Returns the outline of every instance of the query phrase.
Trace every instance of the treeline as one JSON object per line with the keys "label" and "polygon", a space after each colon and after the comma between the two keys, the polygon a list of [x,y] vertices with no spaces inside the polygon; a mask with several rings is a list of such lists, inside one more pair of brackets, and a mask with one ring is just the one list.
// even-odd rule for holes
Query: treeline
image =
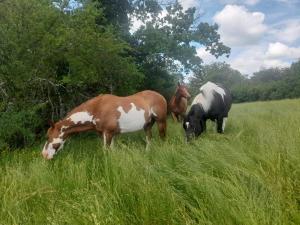
{"label": "treeline", "polygon": [[[203,83],[209,80],[222,83],[231,90],[235,102],[277,99],[299,97],[300,88],[299,73],[299,62],[293,64],[291,68],[262,70],[249,79],[242,76],[240,72],[223,63],[202,66],[202,60],[197,55],[196,46],[203,46],[215,57],[230,55],[230,48],[221,43],[217,24],[200,23],[195,7],[184,10],[178,1],[168,1],[162,6],[158,0],[12,0],[1,0],[0,6],[0,150],[18,148],[32,144],[43,136],[48,126],[48,120],[57,120],[63,117],[71,108],[88,99],[101,93],[112,93],[118,95],[128,95],[144,89],[156,90],[169,99],[174,91],[177,81],[184,79],[183,74],[194,74],[189,83],[191,93],[195,95]],[[131,30],[133,18],[144,21],[143,25],[135,30]]]}
{"label": "treeline", "polygon": [[[79,1],[53,0],[1,0],[0,5],[0,138],[0,149],[6,149],[17,148],[32,144],[44,134],[47,127],[47,120],[56,120],[62,117],[74,106],[88,99],[101,93],[111,93],[119,95],[128,95],[143,89],[151,89],[160,92],[167,98],[173,93],[176,82],[182,78],[181,74],[200,71],[202,61],[196,54],[195,43],[204,46],[215,56],[228,55],[230,51],[229,47],[221,44],[217,26],[198,22],[195,8],[184,10],[177,1],[172,1],[162,8],[157,0],[83,0]],[[144,21],[144,25],[135,31],[130,30],[132,18],[137,18]],[[164,16],[159,13],[165,10]]]}
{"label": "treeline", "polygon": [[199,93],[199,87],[207,81],[211,81],[223,84],[231,91],[234,102],[240,102],[261,101],[291,98],[300,98],[300,60],[296,61],[288,68],[282,68],[284,69],[277,68],[263,69],[255,73],[249,79],[238,71],[233,69],[227,63],[214,63],[209,65],[205,65],[200,73],[194,75],[190,80],[190,88],[193,94]]}

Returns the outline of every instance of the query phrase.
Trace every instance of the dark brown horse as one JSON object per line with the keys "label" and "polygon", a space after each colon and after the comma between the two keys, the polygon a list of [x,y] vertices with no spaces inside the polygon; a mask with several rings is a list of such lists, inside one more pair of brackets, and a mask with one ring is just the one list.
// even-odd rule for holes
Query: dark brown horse
{"label": "dark brown horse", "polygon": [[48,139],[43,149],[42,154],[45,159],[52,159],[54,155],[62,148],[65,141],[70,135],[81,132],[91,130],[95,130],[102,137],[105,146],[110,146],[114,136],[121,133],[131,132],[144,129],[146,133],[147,147],[151,136],[151,129],[155,121],[158,125],[159,133],[162,138],[166,135],[167,104],[165,98],[158,93],[153,91],[143,91],[127,97],[120,97],[108,94],[100,95],[89,100],[74,109],[63,119],[54,124],[52,124],[47,133]]}
{"label": "dark brown horse", "polygon": [[187,108],[187,99],[191,97],[185,85],[183,85],[178,82],[178,84],[175,93],[172,97],[169,103],[169,108],[170,110],[174,121],[180,121],[182,120],[186,112]]}

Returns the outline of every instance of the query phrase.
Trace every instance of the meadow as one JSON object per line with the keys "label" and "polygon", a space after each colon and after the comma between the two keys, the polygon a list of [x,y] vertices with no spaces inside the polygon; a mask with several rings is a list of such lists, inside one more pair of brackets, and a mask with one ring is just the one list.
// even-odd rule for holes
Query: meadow
{"label": "meadow", "polygon": [[42,143],[33,147],[10,152],[0,152],[0,224],[39,224],[113,224],[169,225],[174,224],[259,225],[300,224],[300,100],[283,100],[279,101],[234,104],[230,113],[225,134],[217,134],[212,123],[209,123],[207,132],[195,141],[186,144],[181,125],[169,120],[167,140],[161,141],[158,137],[156,127],[154,127],[154,135],[149,152],[145,150],[145,137],[143,132],[121,135],[116,140],[114,149],[106,151],[102,147],[102,141],[94,134],[83,134],[72,137],[61,152],[51,161],[45,161],[41,156]]}

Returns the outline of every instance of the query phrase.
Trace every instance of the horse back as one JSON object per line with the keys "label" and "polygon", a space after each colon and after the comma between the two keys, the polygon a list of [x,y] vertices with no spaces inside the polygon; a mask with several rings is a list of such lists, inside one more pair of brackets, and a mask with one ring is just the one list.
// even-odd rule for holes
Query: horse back
{"label": "horse back", "polygon": [[157,114],[157,116],[162,118],[166,118],[167,114],[167,102],[165,98],[160,94],[154,91],[148,90],[144,90],[146,91],[139,92],[132,96],[138,96],[142,98],[148,105],[150,107],[153,109],[155,114]]}

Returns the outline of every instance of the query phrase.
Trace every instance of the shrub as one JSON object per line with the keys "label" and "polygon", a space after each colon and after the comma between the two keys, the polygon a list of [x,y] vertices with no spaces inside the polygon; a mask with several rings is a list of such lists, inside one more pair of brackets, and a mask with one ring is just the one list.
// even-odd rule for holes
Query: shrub
{"label": "shrub", "polygon": [[0,151],[6,149],[10,150],[12,149],[21,148],[25,146],[31,145],[35,142],[37,135],[41,133],[44,124],[43,120],[39,114],[43,108],[41,106],[37,106],[32,109],[28,110],[16,111],[12,111],[0,112]]}

